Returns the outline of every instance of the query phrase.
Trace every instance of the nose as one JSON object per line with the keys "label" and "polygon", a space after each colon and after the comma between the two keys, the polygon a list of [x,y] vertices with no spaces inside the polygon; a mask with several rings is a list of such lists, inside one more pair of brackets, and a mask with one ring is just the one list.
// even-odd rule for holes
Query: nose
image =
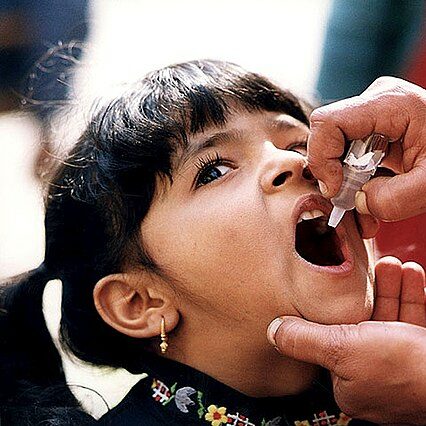
{"label": "nose", "polygon": [[260,181],[263,192],[270,193],[281,191],[285,186],[299,182],[305,181],[314,183],[315,179],[308,167],[306,157],[294,151],[283,150],[275,147],[272,143],[267,142],[266,153],[267,158],[261,167],[261,177]]}

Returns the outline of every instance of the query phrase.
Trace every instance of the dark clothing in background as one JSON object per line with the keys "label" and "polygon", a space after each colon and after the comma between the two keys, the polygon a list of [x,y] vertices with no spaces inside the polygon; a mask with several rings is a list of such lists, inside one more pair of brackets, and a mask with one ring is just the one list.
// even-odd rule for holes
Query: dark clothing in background
{"label": "dark clothing in background", "polygon": [[[51,101],[67,99],[67,84],[62,84],[60,80],[64,73],[64,66],[56,61],[48,60],[38,66],[32,66],[47,53],[50,48],[75,41],[85,41],[88,31],[88,0],[0,0],[0,21],[15,20],[14,32],[18,35],[22,35],[14,46],[13,39],[6,44],[0,38],[0,94],[5,93],[33,97],[38,101]],[[49,115],[50,111],[44,107],[35,109],[35,113],[42,119]],[[77,59],[79,55],[74,48],[72,56]]]}
{"label": "dark clothing in background", "polygon": [[394,0],[333,0],[326,32],[317,87],[318,96],[322,102],[327,103],[359,94],[367,88],[379,76],[387,75],[402,76],[407,69],[407,64],[419,42],[423,23],[426,3],[422,0],[412,0],[408,1]]}

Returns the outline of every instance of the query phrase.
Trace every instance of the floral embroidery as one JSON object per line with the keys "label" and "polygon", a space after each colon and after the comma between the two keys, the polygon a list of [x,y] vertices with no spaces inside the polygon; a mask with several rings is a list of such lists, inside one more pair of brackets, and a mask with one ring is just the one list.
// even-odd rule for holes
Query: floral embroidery
{"label": "floral embroidery", "polygon": [[187,407],[193,405],[195,405],[195,402],[189,397],[197,391],[195,389],[191,387],[184,387],[179,389],[178,389],[175,395],[175,403],[178,409],[184,413],[188,413],[189,412]]}
{"label": "floral embroidery", "polygon": [[204,413],[207,411],[202,401],[203,397],[203,393],[200,391],[198,391],[197,394],[197,399],[198,405],[199,407],[197,412],[200,419],[202,418]]}
{"label": "floral embroidery", "polygon": [[156,379],[154,379],[152,384],[151,387],[153,389],[153,393],[152,397],[157,401],[161,403],[168,401],[171,395],[170,389],[162,382]]}
{"label": "floral embroidery", "polygon": [[282,418],[283,417],[275,417],[275,418],[269,421],[267,421],[264,419],[262,419],[261,426],[278,426],[281,424]]}
{"label": "floral embroidery", "polygon": [[[157,379],[153,379],[151,387],[153,399],[165,406],[174,400],[175,404],[179,411],[185,413],[189,413],[188,407],[196,405],[198,406],[197,414],[200,419],[204,418],[207,421],[213,426],[230,425],[228,426],[258,426],[250,421],[249,418],[238,412],[234,414],[226,414],[226,407],[218,407],[212,404],[206,409],[203,403],[203,393],[193,388],[188,386],[177,389],[177,383],[174,383],[170,388],[164,383]],[[295,421],[294,426],[348,426],[351,420],[351,418],[341,412],[338,419],[335,415],[329,415],[326,411],[322,411],[315,415],[311,421],[307,420]],[[263,419],[260,426],[280,426],[283,417],[275,417],[274,419],[267,421]],[[196,401],[190,398],[196,393]]]}
{"label": "floral embroidery", "polygon": [[228,414],[228,421],[227,423],[233,426],[255,426],[255,424],[251,423],[248,418],[244,416],[237,412],[236,414]]}
{"label": "floral embroidery", "polygon": [[335,425],[337,422],[336,416],[332,415],[328,415],[326,411],[325,411],[318,413],[318,418],[316,414],[314,414],[313,425],[314,426],[324,426]]}
{"label": "floral embroidery", "polygon": [[307,420],[299,421],[295,421],[294,424],[296,426],[329,426],[333,425],[340,426],[347,426],[352,419],[343,413],[339,414],[338,420],[335,415],[328,415],[326,411],[323,411],[317,414],[314,414],[314,418],[312,420],[312,424]]}
{"label": "floral embroidery", "polygon": [[227,423],[228,421],[228,417],[224,414],[226,413],[226,409],[225,407],[221,407],[219,408],[215,405],[210,405],[207,410],[209,412],[205,414],[205,420],[210,421],[212,426],[220,426],[221,423]]}
{"label": "floral embroidery", "polygon": [[166,401],[162,402],[162,405],[165,406],[172,401],[175,397],[175,391],[177,384],[178,383],[174,383],[171,387],[170,389],[170,393],[169,397]]}
{"label": "floral embroidery", "polygon": [[337,425],[340,426],[347,426],[352,419],[350,417],[343,413],[340,413],[338,421],[337,420]]}

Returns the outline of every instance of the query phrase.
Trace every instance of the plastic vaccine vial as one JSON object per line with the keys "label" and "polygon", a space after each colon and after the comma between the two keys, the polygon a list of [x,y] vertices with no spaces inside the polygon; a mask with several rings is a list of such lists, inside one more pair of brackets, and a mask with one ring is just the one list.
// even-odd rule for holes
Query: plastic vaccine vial
{"label": "plastic vaccine vial", "polygon": [[356,140],[352,141],[346,156],[343,162],[343,179],[341,187],[336,196],[331,199],[333,207],[328,223],[328,225],[335,228],[340,222],[343,217],[345,212],[355,207],[355,195],[362,187],[374,174],[385,154],[389,140],[386,136],[379,134],[373,134],[365,140]]}

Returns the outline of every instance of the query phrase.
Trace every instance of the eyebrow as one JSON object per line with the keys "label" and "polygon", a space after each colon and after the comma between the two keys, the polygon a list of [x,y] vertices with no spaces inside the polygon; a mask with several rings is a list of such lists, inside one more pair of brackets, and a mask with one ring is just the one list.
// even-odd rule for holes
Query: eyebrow
{"label": "eyebrow", "polygon": [[304,124],[300,122],[296,124],[287,120],[278,119],[274,119],[272,120],[268,120],[268,125],[269,125],[271,129],[281,131],[286,131],[294,129],[302,129],[304,128]]}
{"label": "eyebrow", "polygon": [[[175,170],[180,170],[191,159],[198,155],[202,152],[210,148],[221,146],[238,141],[241,141],[248,137],[248,133],[237,129],[229,129],[231,130],[217,132],[198,143],[194,146],[190,146],[178,159],[176,163]],[[273,130],[286,131],[299,128],[302,129],[303,123],[297,124],[281,119],[272,119],[267,121],[267,125]]]}
{"label": "eyebrow", "polygon": [[243,140],[247,133],[234,129],[229,130],[217,132],[198,143],[194,146],[190,146],[179,158],[176,165],[176,170],[180,169],[191,159],[198,155],[202,152],[208,149],[215,147],[221,146]]}

